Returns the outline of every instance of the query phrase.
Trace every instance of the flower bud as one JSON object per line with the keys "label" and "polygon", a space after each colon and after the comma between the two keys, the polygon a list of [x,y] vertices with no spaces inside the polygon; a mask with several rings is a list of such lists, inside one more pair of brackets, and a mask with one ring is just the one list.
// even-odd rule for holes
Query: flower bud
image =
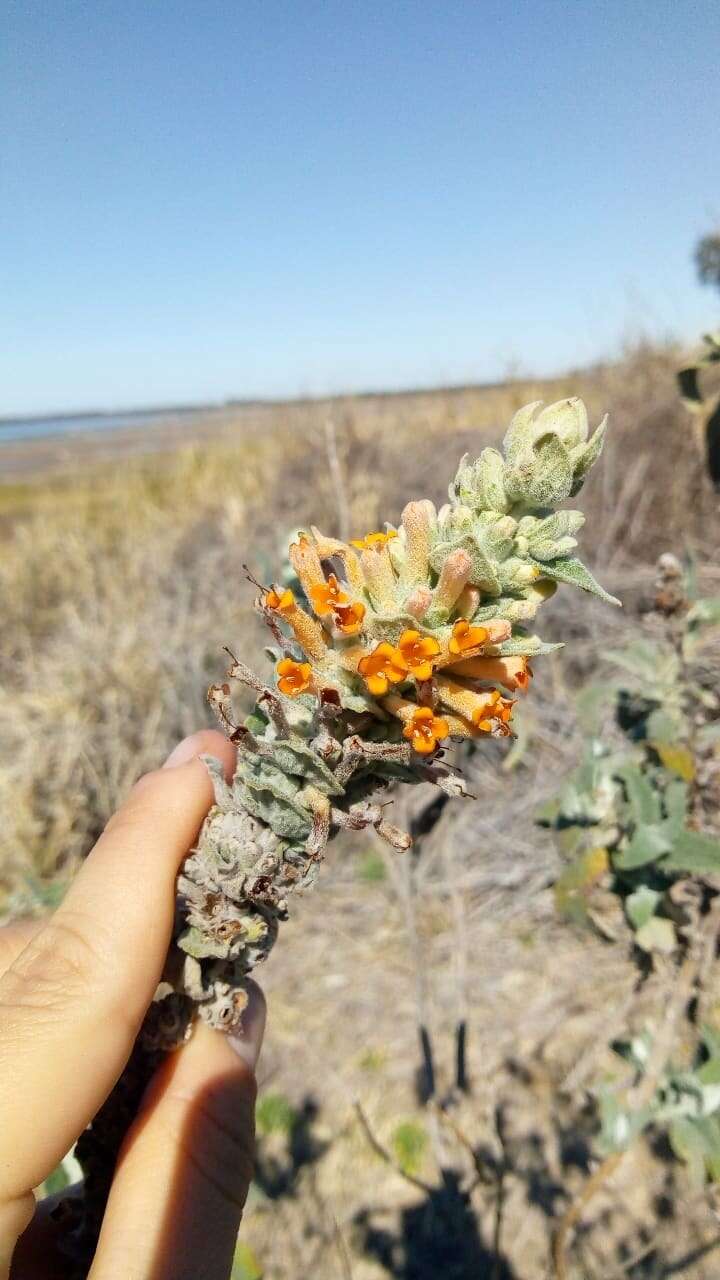
{"label": "flower bud", "polygon": [[607,422],[605,418],[589,440],[587,410],[579,398],[569,398],[541,409],[541,401],[530,404],[517,412],[505,437],[507,460],[504,477],[505,490],[513,503],[542,507],[553,506],[578,492],[588,471],[600,453]]}

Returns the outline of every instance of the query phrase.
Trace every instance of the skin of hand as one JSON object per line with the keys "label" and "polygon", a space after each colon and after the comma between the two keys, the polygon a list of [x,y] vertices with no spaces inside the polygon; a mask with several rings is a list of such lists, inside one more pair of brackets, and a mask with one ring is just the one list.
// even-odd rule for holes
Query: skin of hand
{"label": "skin of hand", "polygon": [[[140,779],[87,858],[60,907],[47,921],[20,922],[0,931],[0,1280],[61,1280],[66,1265],[57,1249],[57,1227],[49,1200],[36,1203],[34,1189],[52,1172],[99,1108],[122,1071],[161,974],[173,924],[176,875],[213,800],[211,781],[198,755],[208,752],[222,761],[229,777],[235,764],[235,749],[218,732],[202,731],[179,743],[162,768]],[[249,982],[250,999],[240,1033],[231,1037],[198,1023],[189,1042],[165,1060],[149,1084],[139,1112],[122,1145],[90,1278],[99,1280],[227,1280],[253,1165],[255,1073],[265,1022],[265,1004],[259,988]]]}

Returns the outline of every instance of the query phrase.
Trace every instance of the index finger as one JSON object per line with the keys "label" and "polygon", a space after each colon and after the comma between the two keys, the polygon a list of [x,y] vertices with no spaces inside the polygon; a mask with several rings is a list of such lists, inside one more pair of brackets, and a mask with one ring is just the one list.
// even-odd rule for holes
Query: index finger
{"label": "index finger", "polygon": [[207,751],[232,769],[235,749],[219,733],[207,731],[182,743],[184,762],[143,777],[91,852],[61,906],[0,979],[0,1205],[22,1198],[49,1174],[96,1112],[122,1071],[160,976],[171,935],[174,909],[174,884],[179,865],[193,843],[214,796],[209,775],[196,755]]}
{"label": "index finger", "polygon": [[0,977],[7,970],[22,952],[35,935],[41,930],[45,923],[42,918],[27,918],[16,920],[0,929]]}

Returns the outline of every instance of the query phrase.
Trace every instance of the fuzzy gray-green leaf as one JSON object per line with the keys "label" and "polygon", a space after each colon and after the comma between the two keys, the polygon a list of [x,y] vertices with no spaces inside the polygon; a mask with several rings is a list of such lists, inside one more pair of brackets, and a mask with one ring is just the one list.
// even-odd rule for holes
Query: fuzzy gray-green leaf
{"label": "fuzzy gray-green leaf", "polygon": [[587,444],[573,452],[573,481],[569,496],[575,496],[580,490],[589,471],[600,455],[604,442],[604,438],[608,423],[607,414],[587,443]]}
{"label": "fuzzy gray-green leaf", "polygon": [[720,873],[720,841],[696,831],[683,830],[676,836],[668,857],[663,859],[662,866],[663,871],[676,871],[699,875]]}
{"label": "fuzzy gray-green leaf", "polygon": [[487,448],[482,451],[474,469],[474,489],[470,501],[478,509],[499,512],[507,511],[509,504],[503,483],[504,471],[504,461],[501,454],[495,449]]}
{"label": "fuzzy gray-green leaf", "polygon": [[577,587],[598,597],[608,603],[620,606],[621,602],[604,590],[585,566],[577,558],[562,558],[555,561],[545,562],[536,561],[537,567],[543,576],[548,577],[556,581]]}
{"label": "fuzzy gray-green leaf", "polygon": [[635,929],[639,929],[649,921],[654,914],[661,897],[660,893],[646,885],[642,885],[625,899],[625,910],[630,922]]}
{"label": "fuzzy gray-green leaf", "polygon": [[670,837],[660,824],[648,824],[637,829],[625,849],[613,854],[613,865],[620,870],[633,870],[656,861],[669,851],[672,846]]}
{"label": "fuzzy gray-green leaf", "polygon": [[668,918],[653,916],[637,929],[635,936],[635,942],[643,950],[649,953],[656,952],[667,955],[671,954],[677,946],[677,935],[673,924]]}
{"label": "fuzzy gray-green leaf", "polygon": [[537,635],[528,636],[516,635],[498,645],[500,656],[521,656],[530,657],[548,654],[560,650],[565,646],[561,643],[552,643],[544,642]]}
{"label": "fuzzy gray-green leaf", "polygon": [[617,778],[623,783],[626,792],[632,820],[638,825],[657,823],[661,816],[661,808],[660,797],[653,787],[648,778],[636,764],[628,764],[616,771]]}

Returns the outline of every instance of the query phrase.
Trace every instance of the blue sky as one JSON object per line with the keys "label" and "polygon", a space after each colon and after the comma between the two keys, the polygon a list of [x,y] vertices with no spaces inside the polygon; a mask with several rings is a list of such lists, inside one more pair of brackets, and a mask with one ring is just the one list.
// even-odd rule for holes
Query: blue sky
{"label": "blue sky", "polygon": [[303,394],[495,379],[513,368],[545,373],[616,351],[621,340],[643,333],[689,336],[718,321],[720,298],[696,285],[691,256],[696,237],[720,220],[717,162],[720,113],[720,6],[716,0],[354,0],[91,0],[6,0],[0,25],[0,283],[0,414]]}

